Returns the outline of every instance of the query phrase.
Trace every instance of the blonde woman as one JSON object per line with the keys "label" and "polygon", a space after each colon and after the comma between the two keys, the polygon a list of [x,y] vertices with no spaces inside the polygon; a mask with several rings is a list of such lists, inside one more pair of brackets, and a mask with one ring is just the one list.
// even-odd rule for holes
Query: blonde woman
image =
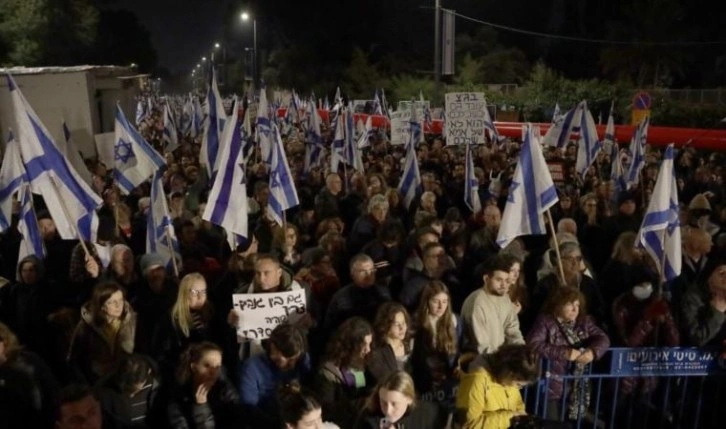
{"label": "blonde woman", "polygon": [[207,297],[207,285],[203,276],[198,273],[190,273],[183,277],[179,286],[177,298],[168,317],[163,318],[155,333],[152,347],[155,351],[154,354],[163,370],[174,370],[178,357],[190,344],[210,340],[211,307]]}
{"label": "blonde woman", "polygon": [[417,397],[413,380],[405,371],[397,371],[390,374],[380,381],[372,393],[356,424],[354,429],[406,429],[410,428],[423,429],[439,429],[446,426],[446,417],[437,405],[427,402],[416,401]]}

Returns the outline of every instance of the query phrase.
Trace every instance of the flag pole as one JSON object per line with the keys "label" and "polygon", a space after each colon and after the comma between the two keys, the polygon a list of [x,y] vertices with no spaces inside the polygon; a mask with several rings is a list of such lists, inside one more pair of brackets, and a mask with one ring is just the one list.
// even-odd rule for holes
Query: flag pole
{"label": "flag pole", "polygon": [[560,283],[563,287],[566,285],[564,271],[562,263],[562,260],[559,248],[559,244],[557,238],[553,220],[550,209],[547,209],[546,211],[550,228],[552,235],[554,243],[554,247],[556,252],[557,260],[560,276]]}
{"label": "flag pole", "polygon": [[167,238],[167,244],[171,255],[172,263],[175,275],[176,278],[179,279],[179,270],[176,258],[176,254],[173,248],[172,238],[170,233],[169,226],[165,227],[165,231]]}
{"label": "flag pole", "polygon": [[[79,238],[79,241],[87,257],[91,255],[87,246],[86,245],[85,240],[81,237],[76,225],[72,222],[68,223],[74,226],[73,227],[75,231]],[[63,198],[59,198],[60,204],[65,216],[69,221],[71,218],[68,209],[65,202]],[[49,175],[52,184],[56,193],[56,194],[60,195],[60,192],[54,174]]]}

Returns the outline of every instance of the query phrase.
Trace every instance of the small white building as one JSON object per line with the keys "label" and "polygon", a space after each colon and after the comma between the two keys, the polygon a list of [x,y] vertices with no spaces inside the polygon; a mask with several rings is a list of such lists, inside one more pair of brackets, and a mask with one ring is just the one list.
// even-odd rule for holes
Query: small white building
{"label": "small white building", "polygon": [[[48,130],[56,140],[63,138],[62,123],[65,121],[71,133],[74,145],[88,158],[96,157],[95,135],[114,131],[115,105],[119,103],[129,119],[133,122],[136,106],[136,98],[148,83],[148,75],[140,74],[133,67],[83,65],[70,67],[39,67],[35,68],[15,67],[0,70],[3,75],[11,74],[17,83],[23,94]],[[7,82],[4,76],[0,80],[0,128],[3,147],[8,132],[14,125],[13,113]]]}

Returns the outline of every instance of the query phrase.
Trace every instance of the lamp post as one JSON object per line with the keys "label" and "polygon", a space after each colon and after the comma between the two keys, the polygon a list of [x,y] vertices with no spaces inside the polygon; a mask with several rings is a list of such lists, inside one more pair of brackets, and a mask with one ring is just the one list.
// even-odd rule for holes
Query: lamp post
{"label": "lamp post", "polygon": [[252,74],[252,86],[254,87],[257,82],[258,55],[257,38],[257,34],[256,19],[251,17],[248,12],[242,12],[241,17],[240,15],[242,21],[245,22],[252,20],[253,26],[253,61]]}

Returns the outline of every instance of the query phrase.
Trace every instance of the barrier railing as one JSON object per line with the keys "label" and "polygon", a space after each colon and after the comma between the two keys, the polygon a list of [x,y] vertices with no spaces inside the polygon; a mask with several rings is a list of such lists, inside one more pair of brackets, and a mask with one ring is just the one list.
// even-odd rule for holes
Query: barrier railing
{"label": "barrier railing", "polygon": [[600,360],[577,370],[575,364],[570,364],[564,374],[552,374],[550,362],[542,361],[543,374],[538,383],[525,389],[523,393],[528,413],[550,420],[570,421],[573,428],[631,428],[642,429],[655,428],[702,429],[726,427],[726,402],[722,392],[726,378],[726,364],[720,354],[720,350],[690,348],[613,348]]}

